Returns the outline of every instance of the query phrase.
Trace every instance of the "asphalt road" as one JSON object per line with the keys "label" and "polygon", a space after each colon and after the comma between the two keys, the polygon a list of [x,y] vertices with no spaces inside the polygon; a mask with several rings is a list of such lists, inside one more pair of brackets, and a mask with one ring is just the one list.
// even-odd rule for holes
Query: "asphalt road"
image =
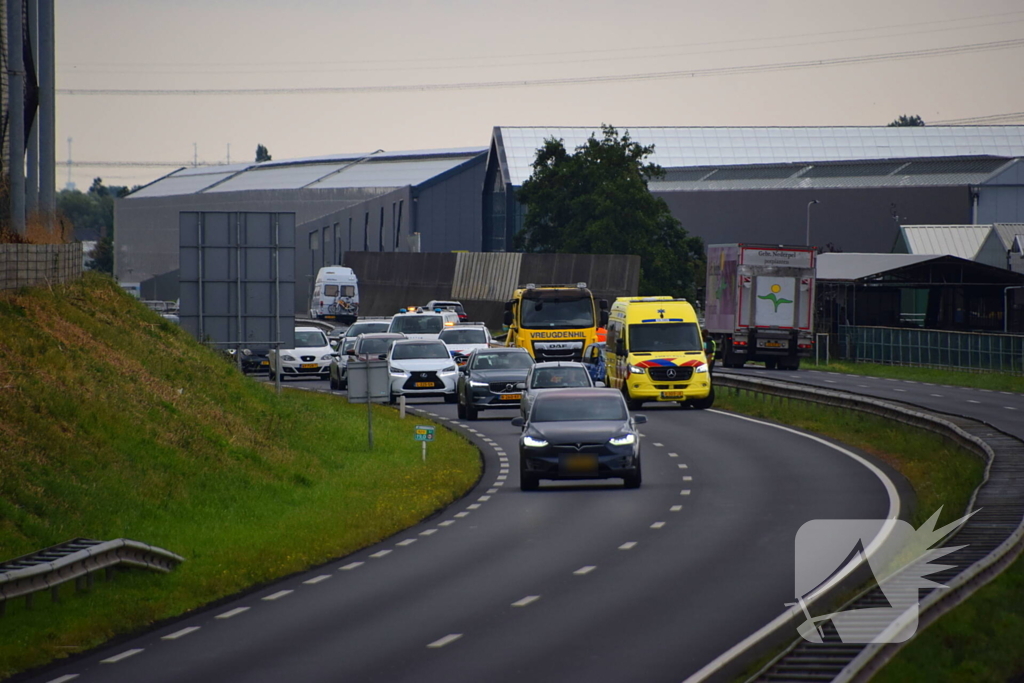
{"label": "asphalt road", "polygon": [[[517,429],[509,424],[516,411],[486,411],[477,423],[458,421],[484,452],[484,477],[471,493],[436,516],[377,545],[38,673],[32,681],[262,682],[409,681],[654,681],[678,682],[778,615],[793,598],[793,540],[798,527],[812,518],[884,518],[892,504],[880,478],[852,457],[799,433],[723,413],[650,406],[640,411],[651,419],[642,429],[644,484],[639,490],[624,490],[617,481],[558,485],[543,481],[540,492],[518,491]],[[455,424],[455,405],[412,402],[446,424]],[[305,381],[293,385],[327,390],[327,382]]]}
{"label": "asphalt road", "polygon": [[715,368],[715,373],[746,375],[782,381],[794,382],[913,404],[934,411],[963,416],[982,421],[1018,438],[1024,438],[1024,394],[919,382],[819,371],[809,368],[796,371],[768,370],[753,366],[740,369]]}

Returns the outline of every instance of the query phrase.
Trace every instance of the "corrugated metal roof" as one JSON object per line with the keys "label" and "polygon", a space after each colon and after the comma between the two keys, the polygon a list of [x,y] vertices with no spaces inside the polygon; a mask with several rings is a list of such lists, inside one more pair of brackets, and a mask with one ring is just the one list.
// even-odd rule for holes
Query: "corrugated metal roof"
{"label": "corrugated metal roof", "polygon": [[[976,156],[992,156],[1010,158],[1024,156],[1024,126],[926,126],[922,127],[810,127],[791,128],[689,127],[655,127],[619,128],[620,133],[627,131],[635,142],[656,147],[650,160],[665,168],[734,166],[741,165]],[[498,127],[501,150],[512,185],[519,186],[531,173],[536,151],[549,138],[562,139],[568,150],[573,150],[594,134],[600,137],[600,127]]]}
{"label": "corrugated metal roof", "polygon": [[338,173],[312,185],[313,188],[390,187],[402,187],[408,185],[418,185],[467,161],[467,157],[447,157],[443,158],[406,161],[377,161],[375,156],[374,160],[351,165]]}
{"label": "corrugated metal roof", "polygon": [[142,188],[131,194],[129,198],[145,198],[198,193],[204,189],[231,176],[232,172],[187,173],[183,171],[178,171]]}
{"label": "corrugated metal roof", "polygon": [[992,232],[992,225],[916,225],[914,226],[900,226],[910,254],[951,255],[970,260],[974,260],[985,241]]}
{"label": "corrugated metal roof", "polygon": [[1020,248],[1019,244],[1024,241],[1024,223],[997,223],[992,226],[997,235],[1002,243],[1004,249],[1008,251]]}
{"label": "corrugated metal roof", "polygon": [[825,253],[818,255],[816,262],[816,274],[818,280],[839,281],[853,281],[942,257],[937,255],[909,254],[853,253]]}

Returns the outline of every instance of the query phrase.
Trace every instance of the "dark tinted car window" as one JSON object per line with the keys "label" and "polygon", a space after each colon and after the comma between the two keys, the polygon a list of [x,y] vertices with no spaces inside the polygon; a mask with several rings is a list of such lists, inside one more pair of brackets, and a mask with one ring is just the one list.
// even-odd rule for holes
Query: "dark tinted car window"
{"label": "dark tinted car window", "polygon": [[472,368],[481,370],[496,369],[528,369],[533,363],[532,357],[527,353],[489,353],[485,354],[477,354],[472,364]]}
{"label": "dark tinted car window", "polygon": [[698,329],[696,323],[650,323],[629,325],[629,351],[634,352],[687,351],[698,351],[702,348]]}
{"label": "dark tinted car window", "polygon": [[320,347],[328,345],[325,337],[321,331],[295,331],[294,335],[295,341],[295,348],[299,348]]}
{"label": "dark tinted car window", "polygon": [[345,335],[347,337],[354,337],[360,334],[383,333],[388,331],[391,322],[358,322],[349,327]]}
{"label": "dark tinted car window", "polygon": [[396,317],[393,321],[391,331],[406,334],[436,334],[441,332],[444,328],[442,316],[438,315],[416,315],[414,316],[406,316]]}
{"label": "dark tinted car window", "polygon": [[487,339],[484,330],[480,329],[446,329],[439,337],[441,340],[449,344],[483,344],[487,343]]}
{"label": "dark tinted car window", "polygon": [[450,358],[451,356],[446,346],[442,343],[434,344],[405,344],[396,346],[393,351],[392,356],[392,360],[413,359],[431,359]]}
{"label": "dark tinted car window", "polygon": [[374,338],[363,339],[358,349],[358,354],[380,354],[387,353],[395,339]]}
{"label": "dark tinted car window", "polygon": [[562,392],[552,392],[538,397],[531,415],[531,421],[537,422],[604,420],[625,421],[627,416],[625,406],[620,396],[591,396],[581,399],[577,396],[565,397],[556,395]]}
{"label": "dark tinted car window", "polygon": [[531,388],[584,387],[592,386],[588,374],[585,369],[576,367],[553,367],[538,369],[534,371],[531,383]]}

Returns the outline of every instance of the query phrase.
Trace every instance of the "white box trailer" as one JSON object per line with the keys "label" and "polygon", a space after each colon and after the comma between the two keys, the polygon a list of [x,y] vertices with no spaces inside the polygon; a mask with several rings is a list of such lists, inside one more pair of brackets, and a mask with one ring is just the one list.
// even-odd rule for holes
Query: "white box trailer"
{"label": "white box trailer", "polygon": [[763,361],[767,368],[798,369],[801,358],[809,357],[813,351],[815,266],[816,252],[813,247],[799,246],[744,244],[708,245],[705,326],[718,345],[718,354],[725,367],[741,367],[747,361]]}

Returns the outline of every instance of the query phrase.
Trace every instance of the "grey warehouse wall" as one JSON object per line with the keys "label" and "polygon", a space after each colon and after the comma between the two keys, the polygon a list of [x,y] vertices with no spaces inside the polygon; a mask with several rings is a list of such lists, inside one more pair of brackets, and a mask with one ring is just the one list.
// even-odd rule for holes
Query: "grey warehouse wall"
{"label": "grey warehouse wall", "polygon": [[1024,223],[1024,163],[1018,160],[1002,173],[977,188],[978,192],[978,224],[1001,223]]}

